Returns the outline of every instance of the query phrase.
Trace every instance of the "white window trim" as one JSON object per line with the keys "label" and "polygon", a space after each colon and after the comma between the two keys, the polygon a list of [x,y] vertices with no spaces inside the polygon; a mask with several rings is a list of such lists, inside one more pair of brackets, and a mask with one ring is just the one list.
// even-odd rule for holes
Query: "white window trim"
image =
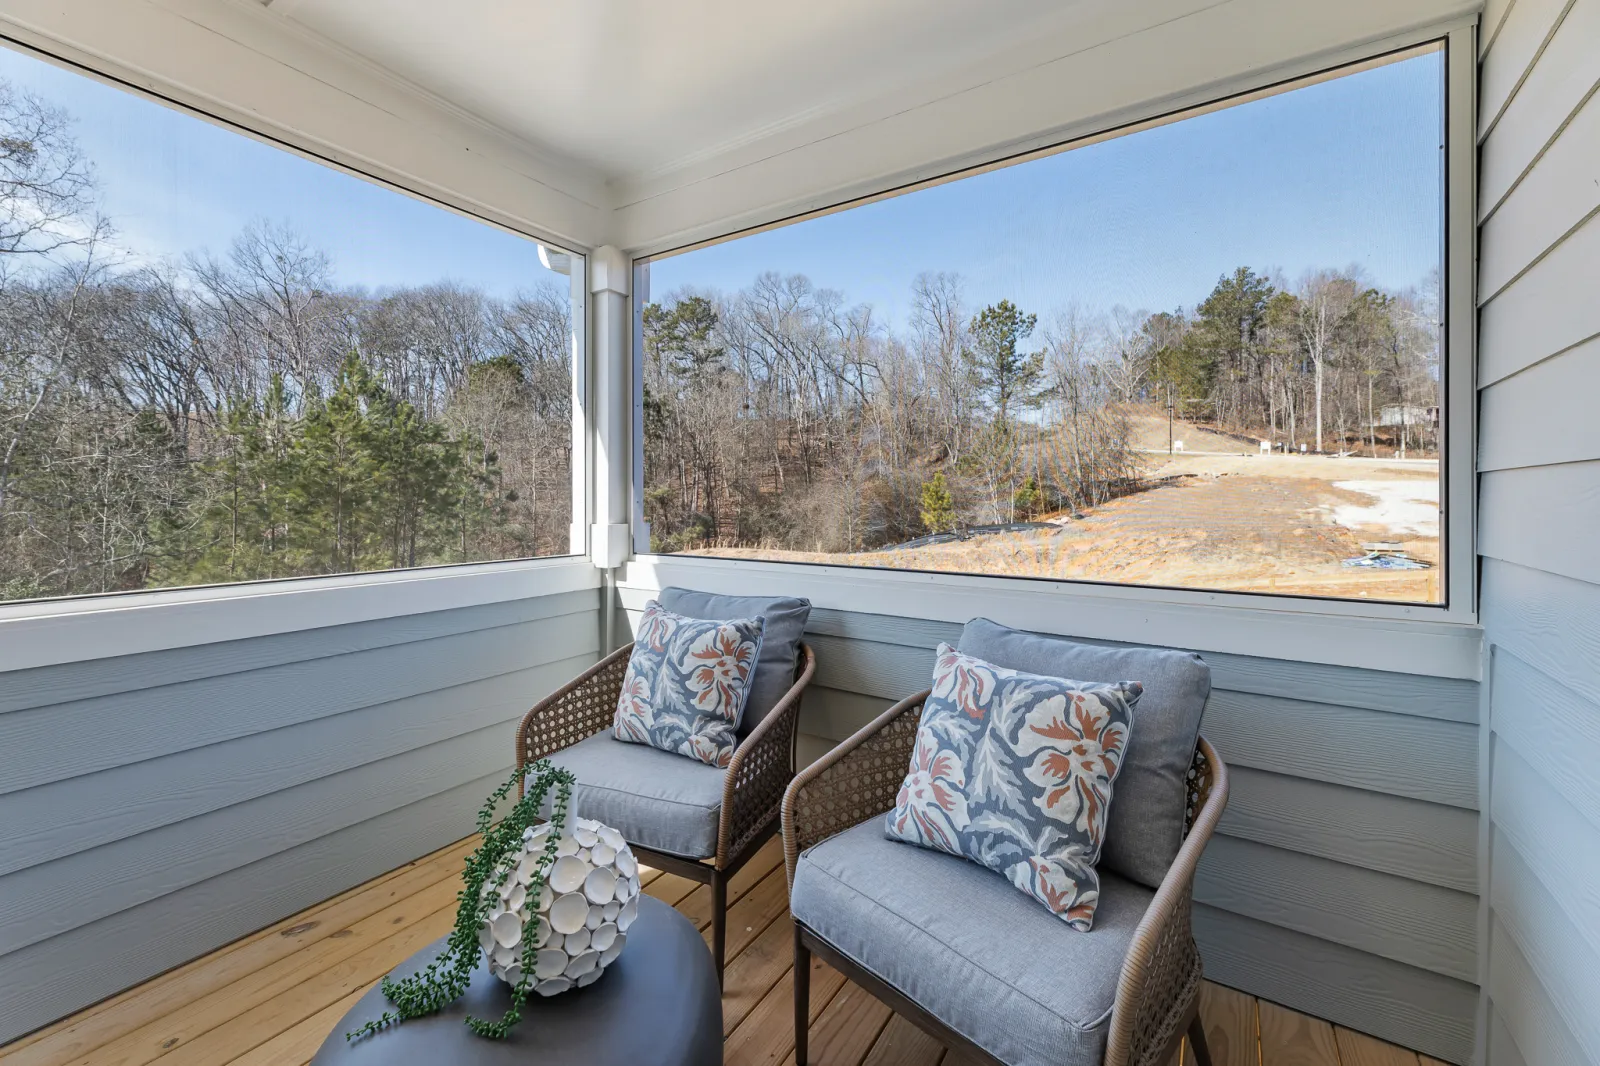
{"label": "white window trim", "polygon": [[175,86],[136,83],[116,65],[39,35],[24,34],[7,24],[2,45],[351,176],[581,259],[585,268],[573,272],[570,291],[583,296],[583,313],[574,315],[573,410],[572,418],[573,514],[568,554],[473,563],[456,563],[394,570],[141,590],[0,604],[0,672],[210,643],[599,587],[599,577],[587,557],[594,470],[593,389],[588,270],[594,249],[555,239],[516,220],[363,159],[357,163],[337,157],[324,146]]}
{"label": "white window trim", "polygon": [[1008,578],[935,572],[872,570],[850,567],[669,555],[637,557],[623,568],[617,587],[651,594],[673,585],[729,595],[804,596],[815,608],[961,623],[981,615],[1013,627],[1066,636],[1476,681],[1482,675],[1482,633],[1479,627],[1423,618],[1376,619],[1336,612],[1307,610],[1294,598],[1240,605],[1221,593],[1179,593],[1133,586],[1087,586],[1078,582]]}
{"label": "white window trim", "polygon": [[322,577],[308,577],[24,602],[0,607],[0,673],[264,636],[599,588],[599,572],[581,555],[517,561],[467,564]]}
{"label": "white window trim", "polygon": [[[979,597],[1029,594],[1053,604],[1055,612],[1112,608],[1145,613],[1155,610],[1191,621],[1174,640],[1143,640],[1196,648],[1197,631],[1230,629],[1210,612],[1203,621],[1192,618],[1195,608],[1228,609],[1242,619],[1260,618],[1280,627],[1287,618],[1359,619],[1392,624],[1368,630],[1405,632],[1410,627],[1473,628],[1470,674],[1452,650],[1427,669],[1409,669],[1403,653],[1390,668],[1375,665],[1395,658],[1374,647],[1377,660],[1350,663],[1411,672],[1441,672],[1441,676],[1477,676],[1476,455],[1476,164],[1474,114],[1477,72],[1476,15],[1324,53],[1213,85],[1203,92],[1165,100],[1011,143],[959,161],[930,165],[924,173],[900,177],[877,190],[859,190],[832,205],[773,211],[771,218],[712,239],[728,239],[786,221],[843,210],[867,200],[950,179],[957,172],[996,164],[1028,153],[1106,134],[1429,42],[1445,40],[1445,126],[1446,146],[1442,264],[1446,315],[1444,337],[1445,404],[1441,552],[1446,568],[1446,606],[1144,586],[1045,578],[1018,579],[981,575],[650,554],[642,513],[643,435],[640,374],[635,375],[634,467],[635,559],[622,583],[652,587],[651,574],[677,573],[714,581],[718,565],[740,573],[786,574],[788,591],[805,593],[840,576],[853,586],[882,594],[880,613],[936,617],[899,604],[904,590],[949,588],[971,604]],[[648,258],[687,246],[674,242],[629,250],[635,262],[634,366],[642,360],[641,309],[648,296]],[[1334,661],[1296,638],[1286,645],[1307,661]],[[1274,654],[1240,646],[1210,648],[1248,654]]]}

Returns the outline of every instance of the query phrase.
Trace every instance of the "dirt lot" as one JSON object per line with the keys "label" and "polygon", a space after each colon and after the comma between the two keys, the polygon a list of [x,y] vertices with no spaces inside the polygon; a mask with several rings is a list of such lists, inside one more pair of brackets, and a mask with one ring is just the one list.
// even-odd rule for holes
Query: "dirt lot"
{"label": "dirt lot", "polygon": [[[963,541],[910,549],[840,554],[720,548],[703,554],[943,571],[1074,578],[1139,584],[1437,603],[1441,586],[1438,531],[1438,472],[1436,462],[1288,455],[1210,454],[1187,451],[1182,455],[1150,454],[1146,474],[1153,480],[1180,474],[1156,488],[1103,505],[1080,519],[1056,515],[1060,528],[975,536]],[[1345,567],[1342,560],[1363,556],[1363,543],[1400,543],[1412,558],[1431,564],[1429,570],[1385,570]],[[1240,446],[1194,427],[1182,427],[1180,439],[1236,449]]]}

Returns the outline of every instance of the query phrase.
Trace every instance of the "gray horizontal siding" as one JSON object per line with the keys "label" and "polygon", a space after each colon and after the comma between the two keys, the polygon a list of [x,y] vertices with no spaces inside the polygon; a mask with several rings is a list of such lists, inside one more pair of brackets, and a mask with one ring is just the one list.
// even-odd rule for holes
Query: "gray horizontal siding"
{"label": "gray horizontal siding", "polygon": [[574,626],[565,615],[466,633],[275,666],[0,715],[0,750],[27,752],[29,757],[0,765],[0,794],[240,737],[453,686],[526,666],[596,651],[597,636],[585,625]]}
{"label": "gray horizontal siding", "polygon": [[[1207,653],[1214,686],[1203,729],[1237,773],[1234,800],[1197,879],[1196,893],[1207,922],[1201,942],[1212,978],[1456,1062],[1465,1061],[1472,1047],[1477,965],[1477,793],[1479,686],[1474,682]],[[936,643],[959,640],[960,626],[944,622],[815,609],[806,637],[819,657],[816,679],[802,706],[801,758],[815,758],[901,698],[928,686]],[[634,618],[650,593],[623,588],[621,601]]]}
{"label": "gray horizontal siding", "polygon": [[1496,829],[1491,845],[1492,865],[1489,895],[1493,917],[1519,948],[1554,1008],[1585,1050],[1600,1049],[1600,1017],[1594,1010],[1600,1002],[1600,956],[1594,949],[1591,931],[1576,923],[1520,852]]}
{"label": "gray horizontal siding", "polygon": [[[1592,583],[1600,583],[1600,554],[1592,537],[1573,537],[1573,530],[1582,528],[1600,512],[1600,460],[1487,472],[1480,477],[1481,512],[1479,550],[1485,556]],[[1539,514],[1538,522],[1528,522],[1527,515]]]}
{"label": "gray horizontal siding", "polygon": [[[0,875],[56,859],[393,756],[443,742],[494,723],[503,723],[527,710],[529,693],[548,691],[569,679],[591,660],[581,656],[310,721],[292,728],[277,729],[0,796]],[[106,796],[117,796],[116,804],[106,804]]]}
{"label": "gray horizontal siding", "polygon": [[167,686],[219,675],[232,675],[290,663],[300,663],[576,613],[597,609],[598,591],[582,590],[551,595],[406,615],[385,619],[294,631],[242,640],[83,661],[8,673],[0,698],[0,713]]}
{"label": "gray horizontal siding", "polygon": [[[1592,705],[1600,704],[1600,584],[1594,584],[1484,557],[1482,564],[1482,595],[1485,602],[1485,632],[1495,649],[1510,652],[1529,667]],[[1593,530],[1584,530],[1582,535],[1593,536]]]}
{"label": "gray horizontal siding", "polygon": [[1488,1066],[1596,1066],[1600,1060],[1600,779],[1600,551],[1600,424],[1594,404],[1600,393],[1600,306],[1594,284],[1600,267],[1600,0],[1514,0],[1484,64],[1484,84],[1503,113],[1482,141],[1480,261],[1480,498],[1481,612],[1489,654],[1481,769],[1485,828],[1479,880],[1487,886],[1480,924],[1486,942],[1481,963]]}
{"label": "gray horizontal siding", "polygon": [[1232,791],[1220,830],[1233,837],[1316,855],[1343,863],[1468,893],[1477,893],[1478,818],[1475,812],[1452,806],[1392,796],[1337,784],[1230,764]]}
{"label": "gray horizontal siding", "polygon": [[1594,418],[1593,367],[1600,358],[1600,339],[1592,340],[1485,388],[1481,394],[1479,458],[1480,469],[1488,471],[1583,461],[1600,454],[1600,419]]}
{"label": "gray horizontal siding", "polygon": [[1496,919],[1489,935],[1492,964],[1488,978],[1488,992],[1493,1002],[1491,1025],[1501,1030],[1507,1043],[1498,1043],[1491,1037],[1490,1049],[1495,1066],[1508,1066],[1499,1056],[1503,1051],[1515,1055],[1509,1062],[1514,1065],[1520,1061],[1549,1066],[1590,1066],[1591,1061],[1583,1052],[1564,1019],[1551,1002],[1548,993],[1516,943]]}
{"label": "gray horizontal siding", "polygon": [[1207,978],[1455,1063],[1468,1063],[1472,1051],[1477,990],[1475,985],[1242,915],[1197,903],[1193,921]]}
{"label": "gray horizontal siding", "polygon": [[599,647],[599,593],[586,591],[14,673],[1,677],[0,750],[27,753],[0,764],[0,1042],[468,834],[481,799],[512,765],[515,723],[530,705],[594,661]]}
{"label": "gray horizontal siding", "polygon": [[481,801],[505,776],[499,769],[491,774],[188,887],[109,916],[0,958],[0,1041],[38,1027],[214,949],[470,834]]}
{"label": "gray horizontal siding", "polygon": [[1196,878],[1195,899],[1216,908],[1328,940],[1371,954],[1469,982],[1475,980],[1477,896],[1290,850],[1271,847],[1218,834],[1209,845]]}
{"label": "gray horizontal siding", "polygon": [[1509,18],[1560,19],[1531,29],[1536,33],[1549,26],[1548,40],[1530,60],[1511,99],[1483,143],[1479,182],[1481,210],[1484,217],[1516,190],[1517,185],[1548,150],[1595,88],[1594,45],[1600,37],[1600,6],[1592,0],[1581,0],[1553,11],[1532,2],[1520,17],[1516,10],[1522,3],[1513,4]]}

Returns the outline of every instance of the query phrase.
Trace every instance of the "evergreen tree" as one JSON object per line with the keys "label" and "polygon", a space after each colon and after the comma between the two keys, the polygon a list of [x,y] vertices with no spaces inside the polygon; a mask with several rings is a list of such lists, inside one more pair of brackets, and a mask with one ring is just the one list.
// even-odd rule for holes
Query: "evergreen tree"
{"label": "evergreen tree", "polygon": [[923,483],[920,492],[920,512],[922,523],[931,534],[952,531],[956,526],[956,516],[954,500],[945,475],[942,471],[934,474],[932,478]]}
{"label": "evergreen tree", "polygon": [[327,398],[312,393],[290,457],[291,469],[289,513],[297,529],[294,539],[316,569],[329,574],[367,570],[361,547],[377,472],[365,407],[366,396],[377,386],[357,354],[351,352],[340,367]]}
{"label": "evergreen tree", "polygon": [[971,383],[985,395],[1002,423],[1009,421],[1014,410],[1036,408],[1044,397],[1043,383],[1045,376],[1043,352],[1021,352],[1018,347],[1033,331],[1037,323],[1037,315],[1023,313],[1007,299],[987,307],[971,320],[969,327],[972,344],[961,353]]}
{"label": "evergreen tree", "polygon": [[1221,277],[1210,295],[1199,306],[1188,339],[1193,354],[1189,357],[1205,382],[1212,399],[1217,420],[1224,425],[1237,424],[1244,399],[1240,391],[1243,381],[1253,373],[1259,354],[1259,345],[1269,303],[1275,291],[1270,282],[1246,267],[1240,267],[1232,274]]}
{"label": "evergreen tree", "polygon": [[1036,473],[1028,476],[1018,488],[1013,499],[1013,506],[1016,517],[1026,521],[1032,521],[1043,511],[1045,504],[1044,493],[1039,479]]}

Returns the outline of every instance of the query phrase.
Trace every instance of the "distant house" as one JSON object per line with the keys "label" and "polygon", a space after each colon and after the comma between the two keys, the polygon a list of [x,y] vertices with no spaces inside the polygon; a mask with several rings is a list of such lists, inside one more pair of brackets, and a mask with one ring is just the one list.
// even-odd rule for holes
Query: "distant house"
{"label": "distant house", "polygon": [[1434,406],[1392,404],[1381,406],[1375,424],[1381,426],[1438,426],[1440,407]]}

